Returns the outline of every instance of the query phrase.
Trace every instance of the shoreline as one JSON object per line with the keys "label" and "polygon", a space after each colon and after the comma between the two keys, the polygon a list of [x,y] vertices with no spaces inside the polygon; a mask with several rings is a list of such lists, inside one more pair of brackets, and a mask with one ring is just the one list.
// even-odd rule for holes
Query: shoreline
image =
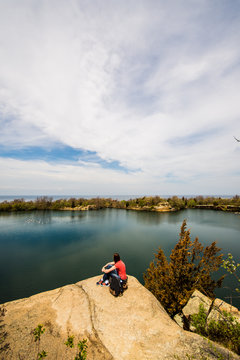
{"label": "shoreline", "polygon": [[[177,211],[177,209],[175,209],[168,205],[163,206],[162,204],[161,206],[151,207],[144,206],[142,207],[133,207],[121,208],[117,208],[117,209],[122,210],[142,211],[155,212],[168,212]],[[87,211],[104,209],[109,208],[114,208],[116,209],[116,207],[109,206],[98,208],[97,206],[93,205],[86,205],[88,206],[69,207],[65,207],[60,210],[63,211]]]}
{"label": "shoreline", "polygon": [[158,212],[173,212],[185,209],[199,209],[219,211],[238,213],[240,213],[240,197],[237,195],[232,198],[226,199],[209,197],[205,198],[201,196],[188,199],[183,197],[178,199],[177,195],[167,199],[160,198],[159,196],[137,198],[126,200],[117,200],[109,198],[91,198],[93,199],[76,198],[53,200],[52,198],[42,197],[34,201],[26,201],[23,199],[16,199],[10,202],[6,201],[0,203],[0,213],[13,212],[19,212],[40,210],[77,211],[87,211],[104,209],[109,208],[135,211]]}
{"label": "shoreline", "polygon": [[157,212],[174,212],[183,210],[188,209],[198,209],[207,210],[222,211],[240,214],[240,207],[232,206],[223,207],[211,205],[198,205],[194,207],[186,207],[182,209],[178,209],[167,207],[158,208],[142,207],[135,207],[121,208],[109,207],[111,206],[99,208],[90,205],[88,206],[70,208],[72,207],[66,207],[58,210],[63,211],[87,211],[109,209],[125,210],[130,211],[136,211]]}

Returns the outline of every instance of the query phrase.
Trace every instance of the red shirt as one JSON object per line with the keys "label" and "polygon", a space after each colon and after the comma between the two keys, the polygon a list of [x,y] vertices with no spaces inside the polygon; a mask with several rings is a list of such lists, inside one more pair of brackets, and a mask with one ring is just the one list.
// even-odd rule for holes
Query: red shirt
{"label": "red shirt", "polygon": [[121,260],[117,262],[116,261],[115,266],[116,268],[120,277],[122,280],[126,280],[127,279],[126,270],[125,264],[124,264],[122,260]]}

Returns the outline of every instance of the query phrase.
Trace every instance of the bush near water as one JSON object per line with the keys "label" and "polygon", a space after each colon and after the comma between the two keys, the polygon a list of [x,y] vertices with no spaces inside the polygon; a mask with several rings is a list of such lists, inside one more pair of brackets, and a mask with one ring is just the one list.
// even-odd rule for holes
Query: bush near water
{"label": "bush near water", "polygon": [[169,263],[163,251],[160,247],[158,251],[155,255],[155,260],[151,262],[144,275],[145,287],[152,292],[172,317],[181,311],[186,304],[194,290],[197,289],[209,297],[214,299],[214,289],[221,286],[224,276],[222,276],[217,280],[212,279],[212,275],[221,267],[223,254],[219,254],[221,249],[217,247],[215,242],[204,248],[196,237],[193,242],[190,237],[190,230],[186,230],[186,219],[182,224],[179,236],[179,240],[172,251],[170,257]]}
{"label": "bush near water", "polygon": [[[158,252],[154,254],[155,258],[150,264],[144,275],[145,287],[159,300],[171,317],[177,314],[181,314],[184,307],[188,302],[195,289],[197,289],[203,293],[209,298],[215,300],[214,288],[221,287],[224,277],[222,275],[218,280],[214,280],[211,276],[223,266],[229,273],[235,275],[240,282],[240,279],[236,273],[237,269],[240,268],[240,264],[236,264],[231,254],[228,254],[228,260],[222,260],[223,254],[218,253],[222,250],[217,247],[215,242],[204,248],[196,237],[193,242],[190,237],[190,230],[187,230],[186,220],[184,220],[181,227],[178,241],[171,253],[169,263],[162,249],[159,247]],[[223,310],[220,319],[216,320],[212,319],[208,321],[209,312],[213,305],[213,301],[209,311],[205,309],[203,304],[200,304],[198,313],[190,316],[191,323],[196,333],[218,343],[240,355],[240,322],[230,313]],[[236,292],[240,292],[237,287]]]}

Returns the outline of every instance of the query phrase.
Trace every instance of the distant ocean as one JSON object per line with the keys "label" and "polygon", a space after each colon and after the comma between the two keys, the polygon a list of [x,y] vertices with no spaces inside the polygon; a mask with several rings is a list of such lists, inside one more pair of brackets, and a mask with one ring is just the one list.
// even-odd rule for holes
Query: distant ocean
{"label": "distant ocean", "polygon": [[[12,201],[16,199],[23,199],[26,201],[33,201],[41,197],[46,196],[53,199],[54,200],[62,199],[79,198],[83,198],[88,199],[100,197],[101,198],[111,198],[115,200],[126,200],[138,198],[145,196],[159,196],[162,198],[166,199],[171,197],[175,195],[182,199],[182,197],[189,198],[200,196],[195,194],[186,195],[182,194],[178,195],[174,194],[164,195],[149,194],[131,195],[80,195],[82,194],[74,195],[44,195],[38,194],[40,195],[0,195],[0,202],[7,201]],[[225,198],[230,198],[234,196],[235,195],[205,195],[199,194],[204,197],[211,196]]]}

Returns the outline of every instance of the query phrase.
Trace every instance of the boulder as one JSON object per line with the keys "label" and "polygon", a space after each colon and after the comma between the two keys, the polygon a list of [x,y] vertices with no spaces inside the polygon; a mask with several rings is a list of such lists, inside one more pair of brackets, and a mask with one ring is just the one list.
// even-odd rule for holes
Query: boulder
{"label": "boulder", "polygon": [[199,291],[195,290],[191,296],[188,302],[182,310],[182,314],[178,314],[174,320],[180,324],[184,321],[178,322],[182,315],[183,315],[182,319],[187,319],[191,329],[191,315],[199,313],[199,307],[202,303],[208,315],[207,318],[207,323],[211,320],[215,320],[215,321],[219,320],[224,319],[224,311],[228,312],[234,317],[235,317],[238,322],[240,322],[240,314],[239,310],[235,307],[227,303],[222,300],[217,298],[213,300],[204,295]]}
{"label": "boulder", "polygon": [[[191,358],[200,359],[204,357],[210,359],[228,358],[229,351],[216,344],[212,345],[206,340],[196,334],[185,331],[171,319],[156,298],[133,277],[129,276],[129,287],[122,297],[114,298],[106,287],[96,286],[98,276],[53,290],[42,293],[23,299],[6,303],[0,306],[0,360],[32,360],[37,358],[37,354],[43,350],[47,351],[47,360],[73,360],[77,352],[76,343],[81,340],[87,339],[87,360],[138,360],[187,359]],[[40,341],[35,341],[34,330],[40,323],[46,331],[41,335]],[[64,344],[70,336],[74,336],[75,348],[69,348]],[[240,359],[237,355],[231,354],[231,359]]]}
{"label": "boulder", "polygon": [[208,325],[212,320],[217,321],[221,320],[228,321],[228,319],[225,314],[226,312],[232,315],[236,321],[240,323],[240,314],[239,310],[235,307],[227,303],[220,299],[211,300],[207,297],[197,290],[195,290],[189,300],[185,307],[182,309],[182,313],[175,315],[174,319],[183,329],[188,330],[195,332],[196,328],[193,326],[192,319],[192,315],[199,313],[199,307],[201,303],[203,305],[207,314],[206,325]]}
{"label": "boulder", "polygon": [[191,315],[196,314],[199,312],[199,308],[200,304],[203,304],[206,311],[209,312],[210,308],[212,304],[212,300],[207,297],[200,292],[201,291],[195,290],[191,296],[188,302],[182,310],[183,315],[184,315],[188,320]]}
{"label": "boulder", "polygon": [[220,299],[216,298],[214,302],[214,307],[218,308],[220,312],[221,311],[225,311],[232,314],[232,315],[240,320],[240,313],[238,309],[230,304],[227,303]]}
{"label": "boulder", "polygon": [[218,321],[219,320],[223,320],[225,319],[224,312],[230,313],[240,324],[240,314],[239,310],[235,307],[227,303],[222,300],[217,298],[217,299],[214,300],[212,308],[207,320],[209,322],[212,320]]}

